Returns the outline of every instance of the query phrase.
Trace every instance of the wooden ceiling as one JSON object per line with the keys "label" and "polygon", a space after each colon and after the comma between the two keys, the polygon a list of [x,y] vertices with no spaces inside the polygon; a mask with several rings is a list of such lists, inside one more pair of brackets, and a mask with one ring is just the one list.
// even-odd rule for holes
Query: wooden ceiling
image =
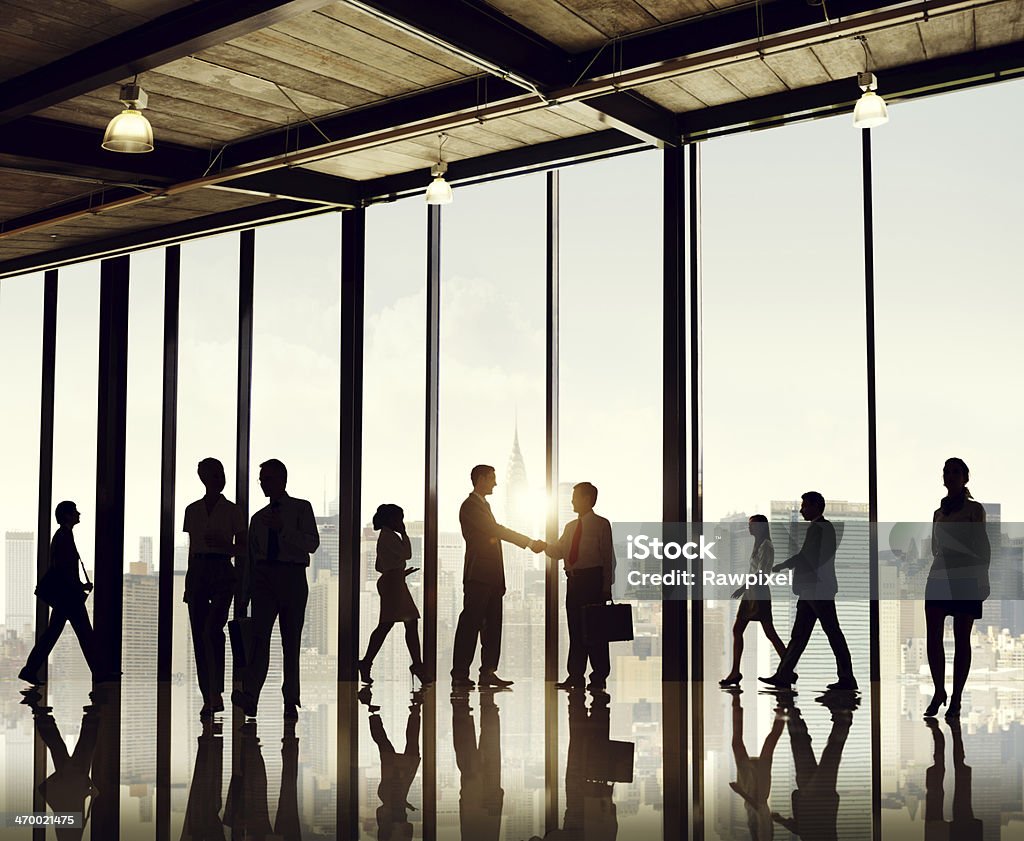
{"label": "wooden ceiling", "polygon": [[[396,185],[424,182],[438,154],[438,131],[447,132],[443,154],[454,180],[516,163],[571,158],[573,150],[596,150],[644,143],[675,144],[714,123],[727,108],[748,103],[759,119],[837,102],[847,108],[859,93],[852,78],[867,65],[897,84],[881,92],[899,95],[933,76],[951,87],[971,75],[1021,72],[1024,53],[1024,0],[931,0],[928,5],[886,0],[830,0],[827,9],[797,0],[775,0],[754,6],[741,0],[447,0],[346,0],[324,4],[315,0],[54,0],[45,4],[7,0],[0,28],[0,171],[0,275],[6,261],[81,247],[122,234],[275,203],[279,196],[308,204],[348,206],[400,191]],[[128,156],[98,150],[103,129],[119,108],[118,87],[135,75],[150,97],[147,111],[159,147],[152,155]]]}

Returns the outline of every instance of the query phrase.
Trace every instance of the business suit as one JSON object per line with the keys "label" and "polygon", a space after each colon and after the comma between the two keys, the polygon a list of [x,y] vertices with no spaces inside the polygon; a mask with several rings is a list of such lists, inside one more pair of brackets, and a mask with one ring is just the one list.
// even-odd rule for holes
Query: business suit
{"label": "business suit", "polygon": [[[563,559],[567,582],[565,602],[569,639],[567,670],[570,681],[580,681],[584,676],[588,659],[591,665],[591,677],[599,682],[607,679],[610,671],[609,645],[607,641],[590,643],[584,642],[583,623],[584,610],[588,605],[602,604],[608,599],[614,581],[615,559],[610,522],[591,510],[567,524],[559,541],[547,547],[546,553],[554,559]],[[574,558],[572,550],[574,541],[578,545]]]}
{"label": "business suit", "polygon": [[459,518],[466,546],[463,578],[464,600],[456,631],[451,674],[453,678],[464,679],[468,677],[479,635],[481,644],[481,676],[491,675],[496,671],[500,656],[502,624],[502,599],[505,592],[505,580],[501,542],[506,540],[524,549],[531,543],[529,538],[497,523],[486,500],[475,492],[469,495],[460,508]]}
{"label": "business suit", "polygon": [[837,544],[835,529],[831,522],[820,516],[809,524],[801,551],[777,566],[778,570],[793,569],[792,591],[799,597],[791,638],[776,675],[791,679],[800,658],[808,643],[816,622],[820,622],[836,658],[839,682],[855,684],[850,652],[836,615],[835,597],[838,588],[835,570],[835,557]]}

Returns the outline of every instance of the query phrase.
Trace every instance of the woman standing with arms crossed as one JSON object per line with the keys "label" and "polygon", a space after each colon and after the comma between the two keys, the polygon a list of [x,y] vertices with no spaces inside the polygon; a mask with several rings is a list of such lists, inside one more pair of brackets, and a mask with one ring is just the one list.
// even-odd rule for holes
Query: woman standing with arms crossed
{"label": "woman standing with arms crossed", "polygon": [[953,457],[945,462],[942,475],[947,494],[933,516],[932,544],[933,562],[926,585],[925,604],[927,656],[935,693],[923,716],[934,717],[947,698],[944,686],[945,660],[943,637],[946,616],[952,616],[954,637],[953,690],[945,716],[948,720],[959,718],[963,690],[970,670],[971,658],[970,639],[974,621],[982,616],[982,604],[989,594],[989,569],[991,550],[985,524],[984,506],[974,500],[967,486],[971,474],[963,460]]}
{"label": "woman standing with arms crossed", "polygon": [[406,569],[406,563],[412,556],[411,544],[405,527],[403,510],[395,504],[382,504],[373,517],[373,528],[378,531],[376,570],[381,573],[376,586],[381,600],[378,625],[371,634],[366,655],[358,664],[361,680],[368,684],[373,683],[370,673],[373,661],[395,623],[402,622],[405,626],[405,639],[412,661],[409,671],[423,683],[431,682],[423,667],[418,634],[419,613],[410,593],[405,579],[415,568]]}
{"label": "woman standing with arms crossed", "polygon": [[[740,587],[732,594],[734,598],[741,598],[733,630],[733,659],[732,668],[728,676],[719,682],[722,688],[738,686],[742,677],[739,670],[743,647],[743,635],[748,624],[759,621],[766,636],[781,658],[785,652],[786,648],[774,627],[770,594],[767,586],[759,585],[750,588]],[[750,573],[770,573],[774,564],[774,547],[771,540],[767,516],[756,513],[748,519],[748,530],[755,540],[750,562]]]}

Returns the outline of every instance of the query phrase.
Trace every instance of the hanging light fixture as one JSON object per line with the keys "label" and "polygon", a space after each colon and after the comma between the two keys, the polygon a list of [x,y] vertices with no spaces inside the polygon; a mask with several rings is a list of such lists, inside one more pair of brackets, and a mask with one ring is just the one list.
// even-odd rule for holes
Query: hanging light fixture
{"label": "hanging light fixture", "polygon": [[119,99],[126,108],[111,120],[106,129],[101,147],[110,151],[124,153],[146,153],[154,150],[152,126],[141,112],[148,104],[148,95],[137,83],[137,79],[131,83],[121,86]]}
{"label": "hanging light fixture", "polygon": [[887,108],[884,99],[875,92],[877,88],[877,78],[870,72],[858,73],[857,82],[863,92],[855,106],[853,118],[854,126],[861,129],[871,128],[885,124],[888,120]]}
{"label": "hanging light fixture", "polygon": [[431,169],[432,182],[428,186],[426,192],[426,201],[428,205],[443,205],[450,204],[453,200],[453,193],[451,187],[444,178],[448,165],[442,160],[442,148],[448,136],[442,132],[439,136],[439,145],[438,162]]}

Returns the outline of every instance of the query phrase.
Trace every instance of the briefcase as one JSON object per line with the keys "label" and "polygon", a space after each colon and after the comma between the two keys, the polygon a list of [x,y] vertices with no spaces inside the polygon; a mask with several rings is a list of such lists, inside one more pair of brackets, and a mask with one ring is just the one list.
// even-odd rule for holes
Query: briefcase
{"label": "briefcase", "polygon": [[586,779],[596,782],[623,782],[628,783],[633,782],[634,742],[607,740],[591,744],[587,753]]}
{"label": "briefcase", "polygon": [[629,641],[634,639],[631,605],[623,603],[617,604],[596,604],[583,607],[583,632],[584,640],[589,643],[600,642]]}
{"label": "briefcase", "polygon": [[249,665],[253,650],[253,627],[251,617],[241,616],[228,622],[228,630],[235,669],[244,669]]}

